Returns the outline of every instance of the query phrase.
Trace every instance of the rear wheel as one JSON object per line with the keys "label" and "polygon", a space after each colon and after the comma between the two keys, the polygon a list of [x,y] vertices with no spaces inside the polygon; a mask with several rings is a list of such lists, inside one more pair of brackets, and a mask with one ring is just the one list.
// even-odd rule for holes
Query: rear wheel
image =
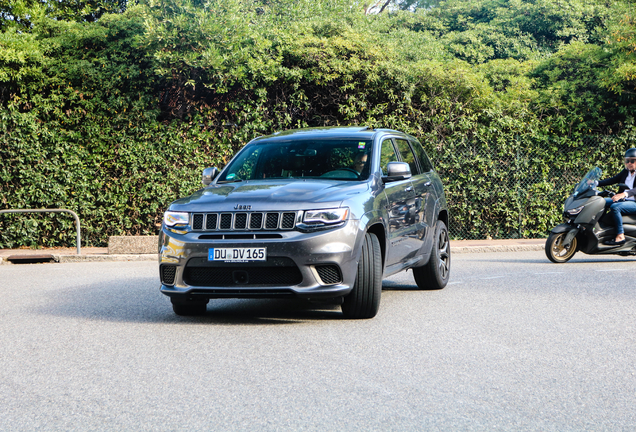
{"label": "rear wheel", "polygon": [[171,300],[173,308],[174,314],[181,316],[191,316],[202,315],[206,313],[208,301],[200,301],[184,300],[172,298]]}
{"label": "rear wheel", "polygon": [[450,274],[450,270],[451,256],[448,230],[444,222],[439,220],[436,225],[435,234],[430,257],[428,263],[421,267],[412,268],[414,279],[419,289],[426,290],[435,290],[442,289],[447,285]]}
{"label": "rear wheel", "polygon": [[372,318],[376,315],[379,308],[382,286],[382,265],[380,245],[376,235],[371,233],[366,233],[364,239],[355,282],[353,289],[345,298],[341,307],[345,318],[358,319]]}
{"label": "rear wheel", "polygon": [[562,232],[560,233],[550,233],[545,245],[545,253],[549,260],[555,263],[564,263],[568,261],[573,257],[577,250],[577,241],[576,237],[573,238],[568,246],[564,246],[563,242],[568,232]]}

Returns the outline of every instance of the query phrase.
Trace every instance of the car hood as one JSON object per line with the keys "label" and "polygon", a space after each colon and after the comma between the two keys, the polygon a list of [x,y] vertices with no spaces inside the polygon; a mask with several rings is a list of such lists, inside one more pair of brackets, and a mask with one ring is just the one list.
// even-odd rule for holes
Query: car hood
{"label": "car hood", "polygon": [[[194,193],[190,196],[173,202],[170,206],[170,210],[177,211],[200,212],[211,212],[243,210],[258,211],[270,211],[299,210],[313,208],[339,207],[343,200],[370,189],[368,183],[331,180],[317,180],[287,179],[285,180],[257,180],[211,185]],[[240,208],[237,206],[250,206]]]}

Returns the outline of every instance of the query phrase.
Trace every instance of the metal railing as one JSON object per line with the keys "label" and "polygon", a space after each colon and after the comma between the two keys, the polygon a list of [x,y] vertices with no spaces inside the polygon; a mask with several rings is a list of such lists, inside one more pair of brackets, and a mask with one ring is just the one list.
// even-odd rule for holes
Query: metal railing
{"label": "metal railing", "polygon": [[77,237],[76,236],[77,255],[81,255],[81,238],[80,221],[78,215],[74,212],[70,210],[66,209],[11,209],[7,210],[0,210],[0,214],[7,213],[43,213],[47,212],[60,213],[70,213],[74,217],[76,225]]}

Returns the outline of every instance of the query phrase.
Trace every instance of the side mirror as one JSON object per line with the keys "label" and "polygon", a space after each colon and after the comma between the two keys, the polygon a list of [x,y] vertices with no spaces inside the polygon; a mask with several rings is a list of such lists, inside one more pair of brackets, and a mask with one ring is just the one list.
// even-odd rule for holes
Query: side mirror
{"label": "side mirror", "polygon": [[412,174],[411,173],[409,164],[405,162],[389,162],[387,166],[388,175],[382,178],[384,182],[389,182],[403,180],[411,178]]}
{"label": "side mirror", "polygon": [[215,167],[209,167],[203,170],[202,179],[202,183],[204,186],[208,186],[218,175],[220,171]]}

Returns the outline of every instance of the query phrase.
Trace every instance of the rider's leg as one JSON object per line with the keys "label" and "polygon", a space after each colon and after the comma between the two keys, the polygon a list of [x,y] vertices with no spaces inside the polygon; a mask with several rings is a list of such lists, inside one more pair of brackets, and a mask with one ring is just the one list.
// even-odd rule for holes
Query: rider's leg
{"label": "rider's leg", "polygon": [[616,228],[616,236],[615,241],[621,241],[625,240],[623,224],[622,215],[629,215],[636,214],[636,201],[626,201],[618,202],[611,204],[610,209],[610,213],[614,221]]}

